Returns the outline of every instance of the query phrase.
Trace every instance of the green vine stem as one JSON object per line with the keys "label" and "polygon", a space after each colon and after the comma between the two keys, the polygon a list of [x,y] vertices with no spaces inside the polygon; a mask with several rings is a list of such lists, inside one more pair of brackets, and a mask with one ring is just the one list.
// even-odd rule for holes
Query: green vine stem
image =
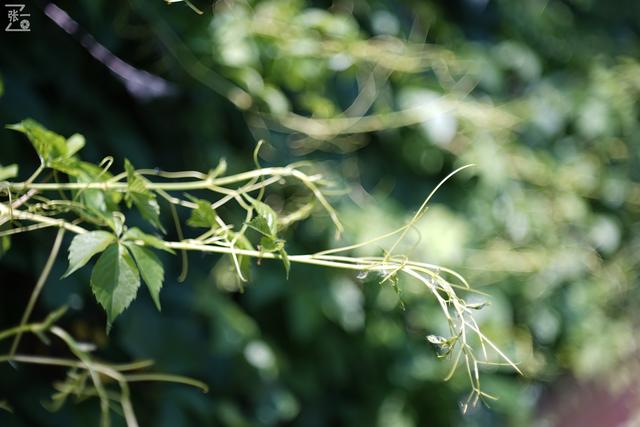
{"label": "green vine stem", "polygon": [[[67,380],[54,397],[55,404],[61,404],[69,394],[98,397],[100,401],[102,426],[108,427],[110,410],[122,413],[129,427],[138,426],[130,400],[129,382],[148,381],[170,381],[206,389],[200,381],[164,373],[123,374],[124,368],[96,361],[85,346],[78,343],[57,324],[59,314],[40,324],[27,324],[29,317],[56,258],[66,231],[75,235],[69,248],[69,275],[88,263],[93,256],[99,256],[93,268],[90,284],[97,299],[107,313],[107,329],[135,297],[142,280],[147,286],[159,310],[165,268],[152,251],[182,252],[183,259],[182,280],[187,274],[187,252],[207,252],[229,256],[240,280],[247,281],[246,259],[276,260],[282,263],[288,276],[291,263],[376,274],[380,284],[390,284],[399,292],[399,277],[405,277],[422,283],[438,304],[449,327],[449,338],[431,335],[426,339],[436,347],[440,356],[453,359],[448,379],[463,362],[471,389],[466,405],[475,404],[481,397],[493,398],[480,388],[480,366],[502,364],[520,372],[516,364],[481,331],[473,315],[485,304],[469,304],[459,294],[474,292],[461,274],[444,266],[415,261],[397,251],[408,232],[425,214],[432,196],[446,181],[471,165],[460,167],[443,179],[428,196],[410,221],[391,232],[367,241],[307,254],[288,254],[281,233],[283,229],[316,213],[316,206],[330,219],[338,237],[344,230],[337,213],[328,200],[331,183],[321,175],[306,173],[312,166],[305,161],[282,167],[261,167],[258,160],[259,143],[254,153],[255,169],[225,177],[226,164],[223,160],[211,172],[185,171],[173,172],[135,168],[125,160],[125,171],[114,175],[108,172],[114,161],[110,157],[95,165],[79,160],[75,154],[84,144],[84,138],[75,135],[67,140],[29,120],[10,127],[26,134],[41,158],[41,165],[26,182],[0,182],[0,188],[8,197],[0,203],[0,225],[9,223],[10,227],[0,231],[0,237],[54,227],[59,230],[49,257],[18,326],[0,332],[0,340],[15,337],[10,352],[0,360],[61,366],[69,369]],[[22,335],[27,331],[45,339],[47,334],[62,339],[77,360],[15,354]],[[164,232],[158,199],[168,203],[178,237],[178,241],[169,241],[128,224],[120,205],[136,209],[146,224],[160,232]],[[278,213],[263,201],[267,192],[280,185],[296,186],[305,195],[293,210]],[[352,256],[353,250],[395,237],[395,241],[382,256]],[[185,238],[178,209],[191,213],[185,225],[202,230],[196,238]],[[48,169],[67,176],[67,181],[38,180]],[[228,204],[236,205],[223,217],[217,209]],[[103,376],[117,384],[119,391],[109,390]],[[489,350],[503,362],[491,361]],[[203,199],[193,196],[193,192],[208,194]],[[226,218],[233,211],[237,217]],[[479,343],[481,355],[475,349]],[[133,366],[144,368],[144,363]]]}

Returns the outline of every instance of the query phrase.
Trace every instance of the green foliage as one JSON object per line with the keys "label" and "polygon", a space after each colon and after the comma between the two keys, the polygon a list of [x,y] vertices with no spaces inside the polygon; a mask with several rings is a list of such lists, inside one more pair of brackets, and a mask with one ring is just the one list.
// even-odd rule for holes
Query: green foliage
{"label": "green foliage", "polygon": [[188,198],[198,206],[194,209],[193,209],[191,214],[187,221],[187,225],[197,228],[199,227],[204,228],[217,228],[218,226],[216,219],[216,212],[206,200],[198,199],[192,196]]}
{"label": "green foliage", "polygon": [[441,336],[433,335],[427,336],[427,341],[434,345],[437,349],[438,357],[446,357],[450,355],[455,345],[459,338],[458,336],[447,338]]}
{"label": "green foliage", "polygon": [[160,293],[164,279],[164,269],[159,259],[154,253],[147,249],[130,242],[125,242],[124,244],[130,251],[136,263],[138,269],[143,280],[147,286],[155,304],[158,310],[161,310],[160,299]]}
{"label": "green foliage", "polygon": [[164,232],[159,216],[160,210],[155,194],[146,189],[146,180],[139,174],[135,170],[129,161],[125,159],[125,168],[127,175],[127,191],[125,199],[129,208],[133,203],[144,219],[148,220],[153,226]]}
{"label": "green foliage", "polygon": [[92,271],[90,285],[97,300],[107,313],[107,330],[109,330],[117,316],[123,312],[135,298],[140,284],[140,275],[127,246],[120,243],[109,245],[101,255]]}
{"label": "green foliage", "polygon": [[262,233],[265,237],[275,238],[277,234],[277,225],[278,219],[276,214],[271,207],[264,203],[255,199],[250,199],[253,207],[256,210],[257,216],[254,220],[255,222],[255,226],[261,234]]}
{"label": "green foliage", "polygon": [[112,233],[104,231],[97,230],[75,236],[69,247],[69,266],[66,273],[63,277],[68,276],[83,266],[95,255],[103,251],[117,239]]}
{"label": "green foliage", "polygon": [[[0,168],[1,284],[0,328],[11,328],[19,320],[26,298],[19,290],[32,286],[49,227],[69,226],[66,234],[109,230],[128,252],[143,282],[157,283],[158,274],[146,278],[132,247],[177,253],[179,257],[158,257],[165,269],[161,315],[146,297],[112,325],[119,330],[105,341],[103,321],[82,273],[46,286],[36,308],[49,311],[68,302],[72,314],[55,322],[98,346],[88,366],[97,366],[111,354],[156,359],[159,366],[192,373],[216,386],[210,398],[183,389],[144,384],[131,389],[141,406],[141,425],[402,425],[520,426],[553,422],[548,393],[569,376],[625,391],[638,371],[628,363],[637,351],[638,254],[640,66],[638,62],[640,9],[626,1],[539,1],[444,2],[424,1],[334,2],[329,9],[320,2],[277,0],[195,3],[202,16],[183,6],[136,0],[125,5],[80,2],[64,6],[70,17],[146,78],[161,76],[165,84],[121,77],[87,53],[85,46],[49,21],[32,24],[47,50],[18,37],[0,53],[5,93],[0,104],[3,124],[34,116],[58,130],[77,130],[88,137],[79,160],[76,141],[39,129],[38,145],[53,157],[25,181],[14,181],[17,170]],[[75,366],[66,373],[1,370],[0,398],[16,409],[16,417],[0,412],[0,424],[97,424],[94,406],[70,404],[98,395],[89,370]],[[40,413],[39,399],[14,399],[14,394],[39,396],[47,377],[63,378],[56,386],[61,414]],[[119,366],[107,365],[117,371],[92,372],[105,384],[110,411],[123,412]],[[468,162],[476,165],[448,183],[414,222],[413,210],[448,171]],[[19,165],[21,173],[36,167],[8,132],[0,163]],[[477,328],[526,374],[494,363],[500,356],[473,328]],[[115,158],[181,172],[146,169],[117,170]],[[37,322],[38,337],[58,339],[49,327]],[[331,221],[345,226],[341,241],[334,240]],[[484,406],[466,404],[489,399],[478,390],[500,397]],[[185,285],[173,287],[181,263]],[[250,162],[256,140],[268,141]],[[286,282],[279,262],[293,264]],[[54,353],[59,347],[19,346]],[[152,286],[153,302],[159,303],[159,286]],[[452,365],[462,367],[443,384]],[[56,263],[52,278],[65,270]],[[123,198],[136,212],[124,211]],[[138,201],[128,194],[131,182]],[[459,348],[479,350],[470,356]]]}
{"label": "green foliage", "polygon": [[[75,192],[74,197],[78,199],[84,206],[87,210],[87,214],[93,216],[97,222],[110,222],[110,213],[117,210],[122,197],[121,193],[113,191],[102,191],[98,189],[81,188]],[[65,169],[64,173],[70,175],[71,179],[79,183],[102,182],[106,182],[114,177],[105,169],[87,162],[79,161],[74,161],[70,168]]]}
{"label": "green foliage", "polygon": [[94,255],[103,252],[93,270],[91,278],[91,285],[97,300],[103,307],[107,313],[108,330],[118,315],[136,298],[140,274],[150,292],[156,306],[160,311],[160,300],[159,295],[164,279],[164,269],[158,257],[145,247],[138,245],[137,241],[154,248],[172,251],[165,246],[163,241],[153,236],[146,234],[135,228],[131,228],[122,234],[121,238],[111,233],[99,230],[80,234],[74,237],[69,248],[69,268],[63,277],[68,276],[85,265]]}
{"label": "green foliage", "polygon": [[[1,213],[9,219],[27,220],[45,226],[55,225],[61,228],[37,289],[43,285],[55,257],[65,230],[76,233],[69,247],[67,277],[87,264],[93,256],[100,255],[91,273],[90,286],[97,301],[107,314],[107,333],[112,327],[114,322],[136,298],[141,278],[146,283],[156,307],[160,311],[160,293],[165,279],[164,268],[160,260],[148,247],[172,252],[176,249],[229,254],[240,281],[247,281],[250,258],[281,260],[288,278],[292,262],[321,265],[350,270],[362,267],[382,275],[381,284],[389,280],[396,292],[400,293],[397,274],[402,272],[426,285],[438,301],[453,333],[466,337],[465,332],[470,325],[482,345],[489,345],[509,364],[517,370],[512,361],[478,330],[465,303],[450,284],[429,266],[386,252],[384,257],[365,257],[334,256],[329,253],[349,251],[352,246],[306,255],[289,256],[285,249],[285,241],[279,235],[282,222],[273,208],[260,200],[269,186],[286,177],[293,179],[321,203],[336,225],[335,213],[317,185],[326,185],[319,175],[307,175],[293,165],[280,168],[260,168],[256,148],[254,155],[255,169],[249,172],[218,178],[196,172],[155,172],[166,177],[188,175],[200,179],[183,182],[150,182],[125,159],[125,172],[105,181],[78,182],[73,180],[51,184],[37,181],[43,169],[38,169],[27,182],[7,183],[7,191],[20,193],[23,201],[29,208],[25,211],[17,206],[0,203]],[[192,210],[186,224],[196,228],[208,228],[206,232],[194,239],[183,239],[177,242],[167,241],[145,233],[136,227],[128,228],[125,216],[115,203],[112,211],[103,213],[100,221],[89,222],[93,226],[108,226],[112,232],[99,229],[89,230],[76,225],[87,218],[83,213],[92,211],[91,207],[64,198],[64,191],[76,192],[87,190],[103,192],[122,192],[129,208],[135,205],[146,222],[159,228],[159,206],[156,199],[156,192],[169,202],[177,219],[176,206]],[[463,337],[461,345],[455,346],[457,341],[452,341],[448,352],[458,351],[453,371],[463,353],[469,372],[475,372],[475,378],[469,377],[475,399],[486,394],[480,391],[476,355]],[[233,201],[245,211],[245,223],[235,232],[213,207]],[[89,374],[71,371],[64,392],[54,398],[52,408],[58,408],[71,393],[81,395]],[[217,203],[187,195],[190,202],[171,196],[168,191],[201,189],[224,195]],[[83,361],[88,358],[86,350],[78,347],[67,333],[49,325],[52,333],[67,343],[76,356]],[[96,391],[101,400],[102,421],[105,426],[108,418],[106,391],[94,380]],[[32,195],[57,191],[63,199],[49,199],[39,194],[39,204],[29,205]],[[256,251],[245,233],[248,228],[254,230],[259,238]],[[122,405],[129,425],[134,425],[133,415],[126,413],[128,396],[122,396]],[[401,234],[392,251],[403,238],[407,225],[384,237]],[[287,226],[302,219],[304,215],[288,215]],[[240,187],[229,189],[220,186],[224,183],[243,183]],[[28,308],[19,329],[24,328],[32,308]],[[74,208],[49,211],[49,207],[58,205]],[[33,231],[33,227],[16,227],[15,232]],[[75,170],[67,170],[70,179],[75,176]],[[176,222],[176,230],[181,234],[181,226]],[[422,211],[430,199],[431,194],[423,204]],[[47,134],[45,129],[38,127],[40,133]],[[460,168],[450,174],[446,179],[464,168]],[[7,360],[14,358],[13,349]],[[82,165],[81,161],[74,159],[76,165]],[[39,296],[34,292],[32,302]],[[362,242],[361,247],[372,242]]]}
{"label": "green foliage", "polygon": [[79,145],[77,138],[67,140],[63,137],[43,127],[38,123],[31,119],[27,119],[21,122],[6,127],[25,134],[33,146],[39,157],[46,166],[50,166],[59,162],[63,161],[77,152],[84,144],[83,139]]}
{"label": "green foliage", "polygon": [[285,241],[278,238],[278,217],[274,210],[266,204],[256,199],[249,199],[257,214],[249,225],[261,235],[259,246],[260,250],[266,252],[277,252],[280,256],[288,279],[291,263],[285,248]]}

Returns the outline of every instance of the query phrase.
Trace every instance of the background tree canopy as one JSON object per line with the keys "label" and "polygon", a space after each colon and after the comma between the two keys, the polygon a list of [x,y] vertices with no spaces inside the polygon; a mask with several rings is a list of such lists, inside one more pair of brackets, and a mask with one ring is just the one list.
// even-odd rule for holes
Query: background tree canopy
{"label": "background tree canopy", "polygon": [[[346,228],[342,239],[336,241],[329,216],[318,210],[284,232],[289,253],[306,253],[367,240],[406,224],[439,180],[463,164],[476,164],[445,184],[406,240],[413,259],[444,265],[462,273],[473,288],[489,295],[470,298],[491,303],[476,315],[481,327],[525,373],[521,376],[505,366],[483,368],[482,388],[500,399],[479,404],[463,415],[460,406],[470,389],[463,371],[443,383],[451,363],[437,358],[437,349],[424,338],[447,329],[428,291],[408,280],[400,280],[398,293],[371,276],[295,264],[286,280],[281,263],[266,261],[254,266],[245,289],[218,255],[190,254],[188,279],[179,285],[180,260],[166,256],[161,313],[150,298],[139,298],[118,319],[107,337],[104,313],[91,294],[88,269],[58,281],[68,266],[61,255],[32,317],[40,318],[65,303],[71,307],[61,322],[79,340],[97,343],[99,355],[112,360],[154,359],[159,370],[198,378],[210,386],[209,394],[176,384],[133,384],[132,397],[141,425],[316,426],[532,425],[543,420],[560,426],[581,409],[563,397],[565,384],[598,384],[612,400],[631,399],[637,385],[640,219],[640,3],[621,0],[602,2],[590,0],[330,1],[179,1],[89,1],[28,4],[32,30],[27,33],[4,33],[0,51],[0,124],[12,124],[31,117],[62,136],[85,135],[84,158],[96,163],[111,155],[120,166],[127,157],[137,167],[209,171],[224,157],[231,173],[254,168],[252,154],[258,140],[265,139],[259,161],[265,167],[307,160],[337,185],[331,200]],[[53,367],[0,364],[0,403],[11,407],[13,414],[0,410],[0,426],[97,426],[99,411],[96,401],[69,403],[53,414],[43,407],[61,373]],[[17,325],[56,232],[44,230],[0,240],[0,329]],[[1,165],[18,164],[20,181],[27,178],[39,163],[22,135],[3,130]],[[25,352],[53,355],[61,349],[24,337]],[[265,200],[277,212],[296,192],[285,187]],[[360,256],[379,254],[384,247],[375,245],[355,251]],[[613,425],[613,421],[594,418],[577,425]],[[176,240],[176,231],[167,227],[167,237]],[[0,182],[13,171],[4,167]]]}

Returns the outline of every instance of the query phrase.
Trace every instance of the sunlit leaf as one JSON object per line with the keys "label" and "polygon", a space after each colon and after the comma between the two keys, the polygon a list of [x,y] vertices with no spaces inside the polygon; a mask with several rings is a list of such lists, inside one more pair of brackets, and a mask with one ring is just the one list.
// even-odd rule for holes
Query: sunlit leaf
{"label": "sunlit leaf", "polygon": [[145,248],[129,242],[125,244],[131,252],[140,272],[140,274],[147,287],[158,310],[162,309],[161,308],[159,295],[164,281],[164,269],[156,254]]}
{"label": "sunlit leaf", "polygon": [[98,230],[76,235],[72,241],[68,251],[69,267],[63,277],[66,277],[85,265],[93,256],[105,250],[109,245],[115,241],[115,236],[111,233]]}
{"label": "sunlit leaf", "polygon": [[45,164],[49,164],[53,160],[60,157],[64,157],[67,153],[66,139],[60,135],[45,128],[37,122],[31,119],[27,119],[12,125],[7,125],[7,128],[20,132],[26,135],[29,140],[32,144],[38,155]]}
{"label": "sunlit leaf", "polygon": [[252,204],[259,218],[263,218],[264,219],[270,235],[276,236],[277,230],[278,216],[272,208],[266,204],[260,201],[253,199],[251,199]]}
{"label": "sunlit leaf", "polygon": [[109,330],[113,322],[130,304],[135,299],[140,283],[140,278],[138,270],[127,248],[121,244],[112,244],[102,253],[93,270],[90,281],[92,290],[97,300],[107,313],[107,330]]}
{"label": "sunlit leaf", "polygon": [[147,220],[154,226],[159,229],[164,231],[164,230],[159,220],[159,205],[154,195],[147,193],[139,193],[133,192],[127,194],[131,199],[143,217]]}
{"label": "sunlit leaf", "polygon": [[252,204],[257,214],[248,225],[262,235],[261,236],[259,244],[261,252],[277,252],[280,256],[284,266],[287,278],[290,270],[290,261],[285,250],[285,241],[278,238],[277,234],[278,228],[278,217],[274,210],[266,204],[255,199],[251,199]]}
{"label": "sunlit leaf", "polygon": [[54,132],[47,129],[34,120],[27,119],[12,125],[7,125],[8,128],[25,134],[33,146],[43,163],[47,166],[63,169],[65,168],[64,160],[69,159],[81,149],[85,146],[85,140],[83,136],[79,134],[74,134],[68,139]]}
{"label": "sunlit leaf", "polygon": [[262,236],[273,240],[277,237],[273,234],[272,234],[268,224],[265,218],[260,216],[256,216],[249,222],[249,226],[256,231]]}

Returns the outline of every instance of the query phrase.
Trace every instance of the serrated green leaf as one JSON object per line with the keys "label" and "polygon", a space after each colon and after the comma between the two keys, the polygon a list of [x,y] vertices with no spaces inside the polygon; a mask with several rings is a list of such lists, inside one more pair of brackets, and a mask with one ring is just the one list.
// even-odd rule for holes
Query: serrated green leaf
{"label": "serrated green leaf", "polygon": [[83,266],[95,255],[105,250],[109,245],[115,241],[115,236],[108,232],[99,230],[77,235],[72,240],[68,253],[69,265],[67,271],[62,277],[66,277],[76,271]]}
{"label": "serrated green leaf", "polygon": [[270,237],[262,237],[260,241],[260,250],[264,252],[276,252],[280,255],[285,271],[287,279],[288,279],[290,268],[290,261],[287,253],[285,249],[285,241],[280,239],[274,239]]}
{"label": "serrated green leaf", "polygon": [[195,228],[199,227],[204,228],[217,228],[218,224],[216,220],[216,212],[208,201],[196,198],[188,195],[189,199],[198,206],[194,209],[193,209],[190,216],[187,220],[187,225]]}
{"label": "serrated green leaf", "polygon": [[125,158],[125,170],[127,174],[127,180],[128,190],[132,192],[144,193],[148,192],[144,178],[137,172],[129,160]]}
{"label": "serrated green leaf", "polygon": [[134,192],[129,194],[133,203],[141,214],[143,218],[150,222],[155,227],[160,230],[165,231],[159,219],[160,208],[155,196],[149,193],[138,193]]}
{"label": "serrated green leaf", "polygon": [[121,244],[111,244],[102,254],[98,260],[92,272],[90,284],[97,301],[105,309],[107,316],[107,331],[109,331],[113,322],[130,304],[135,299],[140,283],[140,277],[139,272],[127,248]]}
{"label": "serrated green leaf", "polygon": [[155,194],[146,188],[146,180],[139,174],[135,170],[132,164],[127,160],[125,160],[125,168],[127,175],[128,191],[125,197],[129,206],[133,203],[141,214],[143,218],[151,223],[156,228],[164,232],[164,229],[161,224],[159,218],[160,209]]}
{"label": "serrated green leaf", "polygon": [[18,131],[26,135],[30,141],[44,165],[73,176],[79,161],[73,157],[85,144],[85,140],[83,136],[79,134],[74,134],[68,139],[54,132],[47,129],[32,119],[27,119],[19,123],[7,126],[7,128]]}
{"label": "serrated green leaf", "polygon": [[250,221],[248,225],[253,229],[259,233],[263,237],[269,238],[275,241],[276,235],[272,234],[268,224],[265,218],[260,216],[256,216]]}
{"label": "serrated green leaf", "polygon": [[157,249],[163,250],[170,253],[176,253],[171,249],[165,246],[165,242],[161,239],[157,237],[143,232],[137,227],[134,227],[127,230],[122,237],[122,241],[134,241],[139,240],[143,242],[147,245]]}
{"label": "serrated green leaf", "polygon": [[10,164],[12,165],[4,166],[4,167],[0,165],[0,181],[4,181],[17,176],[18,172],[18,165],[16,164]]}
{"label": "serrated green leaf", "polygon": [[259,218],[263,218],[265,221],[269,231],[268,235],[269,234],[275,237],[277,234],[277,228],[278,216],[272,208],[266,204],[260,201],[253,199],[251,199],[252,204]]}
{"label": "serrated green leaf", "polygon": [[7,125],[7,128],[20,132],[26,135],[44,164],[49,165],[51,161],[57,158],[64,157],[67,153],[67,148],[66,139],[60,135],[45,128],[37,122],[31,119],[27,119],[12,125]]}
{"label": "serrated green leaf", "polygon": [[131,252],[140,272],[141,276],[147,287],[158,310],[161,310],[160,300],[159,296],[164,280],[164,270],[162,264],[156,255],[148,249],[137,245],[131,242],[124,243]]}
{"label": "serrated green leaf", "polygon": [[255,199],[251,199],[252,204],[257,214],[249,224],[251,228],[259,232],[262,236],[259,245],[262,252],[277,252],[279,253],[284,266],[287,278],[288,278],[290,269],[290,261],[287,253],[285,250],[285,241],[278,238],[277,234],[278,230],[278,217],[274,210],[266,204]]}

